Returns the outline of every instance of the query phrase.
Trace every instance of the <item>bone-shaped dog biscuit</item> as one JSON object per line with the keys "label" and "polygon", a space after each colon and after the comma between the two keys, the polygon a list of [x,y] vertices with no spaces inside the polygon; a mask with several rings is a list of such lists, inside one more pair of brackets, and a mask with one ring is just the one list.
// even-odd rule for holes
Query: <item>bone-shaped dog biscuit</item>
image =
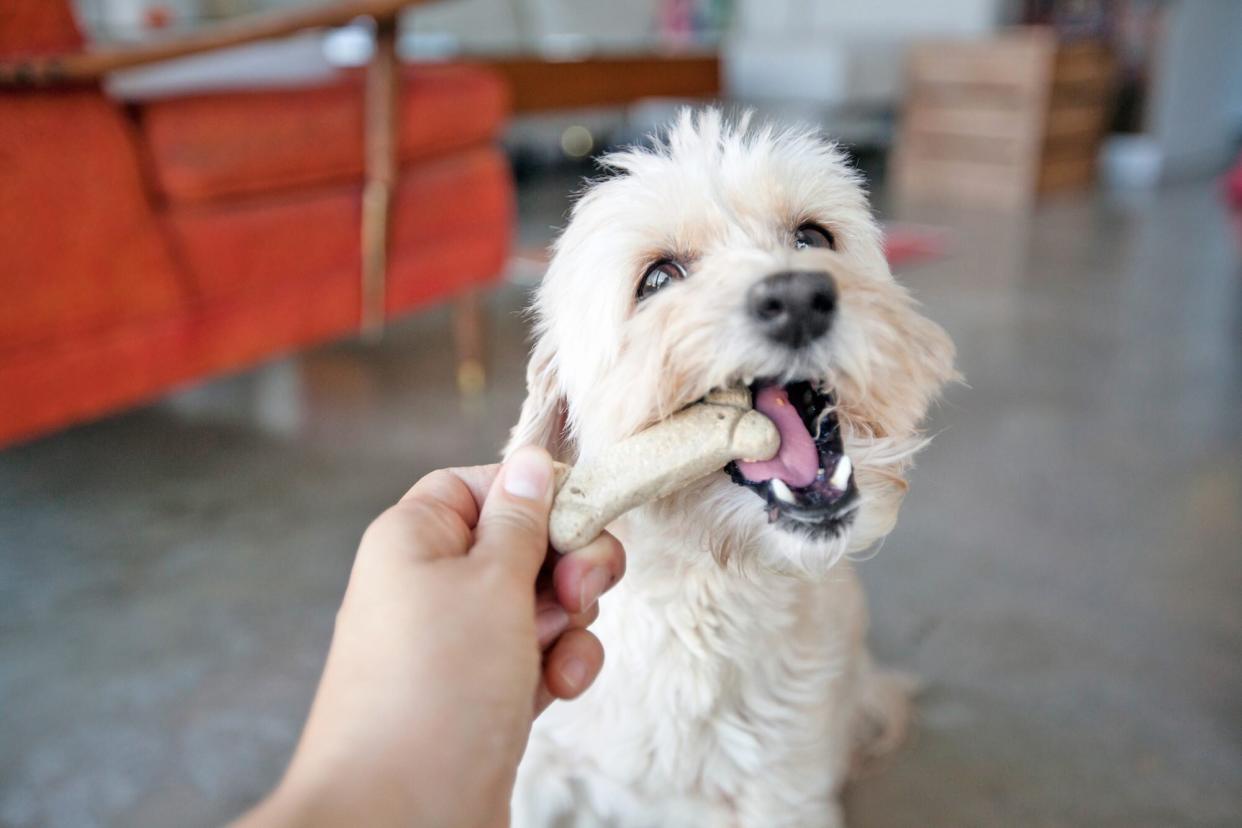
{"label": "bone-shaped dog biscuit", "polygon": [[779,450],[780,438],[771,420],[753,410],[749,392],[743,387],[712,392],[701,402],[687,407],[647,429],[621,441],[586,462],[573,467],[557,465],[557,491],[550,517],[550,543],[556,551],[567,552],[583,547],[600,534],[608,524],[627,511],[643,503],[664,497],[718,470],[735,459],[770,459]]}

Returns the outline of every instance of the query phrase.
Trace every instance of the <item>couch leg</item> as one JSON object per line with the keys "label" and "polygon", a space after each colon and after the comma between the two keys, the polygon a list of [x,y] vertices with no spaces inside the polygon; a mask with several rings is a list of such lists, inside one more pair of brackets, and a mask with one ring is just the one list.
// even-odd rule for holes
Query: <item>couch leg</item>
{"label": "couch leg", "polygon": [[453,302],[453,323],[456,354],[456,376],[459,392],[464,396],[468,397],[480,394],[486,386],[486,373],[484,364],[485,348],[485,312],[480,294],[475,290],[471,290],[456,297]]}
{"label": "couch leg", "polygon": [[361,242],[361,306],[360,325],[362,333],[372,339],[377,339],[382,331],[385,318],[386,289],[390,220],[393,194],[397,177],[396,132],[398,116],[400,69],[397,53],[397,22],[395,18],[377,20],[376,51],[367,71],[365,102],[365,179],[362,207]]}

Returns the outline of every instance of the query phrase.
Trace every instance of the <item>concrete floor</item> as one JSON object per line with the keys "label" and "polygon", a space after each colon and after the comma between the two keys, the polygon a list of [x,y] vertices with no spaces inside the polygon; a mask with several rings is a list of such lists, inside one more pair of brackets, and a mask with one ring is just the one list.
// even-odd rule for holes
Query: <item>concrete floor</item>
{"label": "concrete floor", "polygon": [[[875,648],[883,659],[921,673],[927,684],[918,732],[904,751],[850,789],[847,806],[854,826],[1221,826],[1242,824],[1242,279],[1233,238],[1210,185],[1171,190],[1148,204],[1082,200],[1049,205],[1029,221],[978,215],[911,215],[951,227],[952,256],[911,270],[903,276],[957,340],[970,386],[954,389],[935,417],[936,441],[922,459],[900,526],[878,555],[860,566],[873,600]],[[429,468],[492,460],[519,403],[524,327],[515,315],[522,289],[497,294],[493,384],[483,404],[461,408],[444,358],[445,314],[430,312],[397,327],[380,347],[343,343],[184,393],[172,400],[0,453],[0,826],[194,826],[220,823],[255,800],[280,773],[305,714],[357,538],[369,519]],[[526,237],[559,220],[560,193],[528,197]]]}

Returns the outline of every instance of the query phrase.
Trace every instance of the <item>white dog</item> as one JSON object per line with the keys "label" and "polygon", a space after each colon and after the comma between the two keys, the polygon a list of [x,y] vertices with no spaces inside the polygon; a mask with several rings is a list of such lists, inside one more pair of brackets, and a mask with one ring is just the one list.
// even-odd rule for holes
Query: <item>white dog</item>
{"label": "white dog", "polygon": [[629,553],[627,578],[605,597],[595,631],[606,648],[608,663],[592,688],[576,702],[552,706],[536,724],[514,793],[513,818],[517,826],[832,826],[842,823],[837,797],[854,758],[900,738],[907,707],[902,681],[873,667],[865,648],[866,605],[847,557],[877,542],[894,525],[911,457],[923,445],[919,424],[943,384],[954,376],[952,344],[892,278],[860,180],[837,149],[814,132],[753,127],[710,110],[682,116],[654,148],[619,151],[602,162],[614,175],[594,184],[577,203],[534,303],[536,340],[528,370],[528,395],[508,448],[539,443],[567,462],[584,459],[718,388],[746,382],[781,434],[781,451],[773,461],[737,464],[672,497],[635,510],[610,527]]}

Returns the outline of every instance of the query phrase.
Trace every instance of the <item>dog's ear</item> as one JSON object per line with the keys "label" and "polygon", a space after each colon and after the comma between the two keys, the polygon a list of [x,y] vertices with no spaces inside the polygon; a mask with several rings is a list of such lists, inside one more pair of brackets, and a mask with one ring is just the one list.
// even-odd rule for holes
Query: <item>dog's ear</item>
{"label": "dog's ear", "polygon": [[567,405],[561,389],[556,363],[556,356],[547,335],[540,335],[532,352],[526,371],[527,394],[517,423],[511,432],[509,441],[503,453],[506,458],[519,447],[526,445],[538,445],[544,447],[558,461],[569,462],[573,460],[566,431],[567,421]]}

